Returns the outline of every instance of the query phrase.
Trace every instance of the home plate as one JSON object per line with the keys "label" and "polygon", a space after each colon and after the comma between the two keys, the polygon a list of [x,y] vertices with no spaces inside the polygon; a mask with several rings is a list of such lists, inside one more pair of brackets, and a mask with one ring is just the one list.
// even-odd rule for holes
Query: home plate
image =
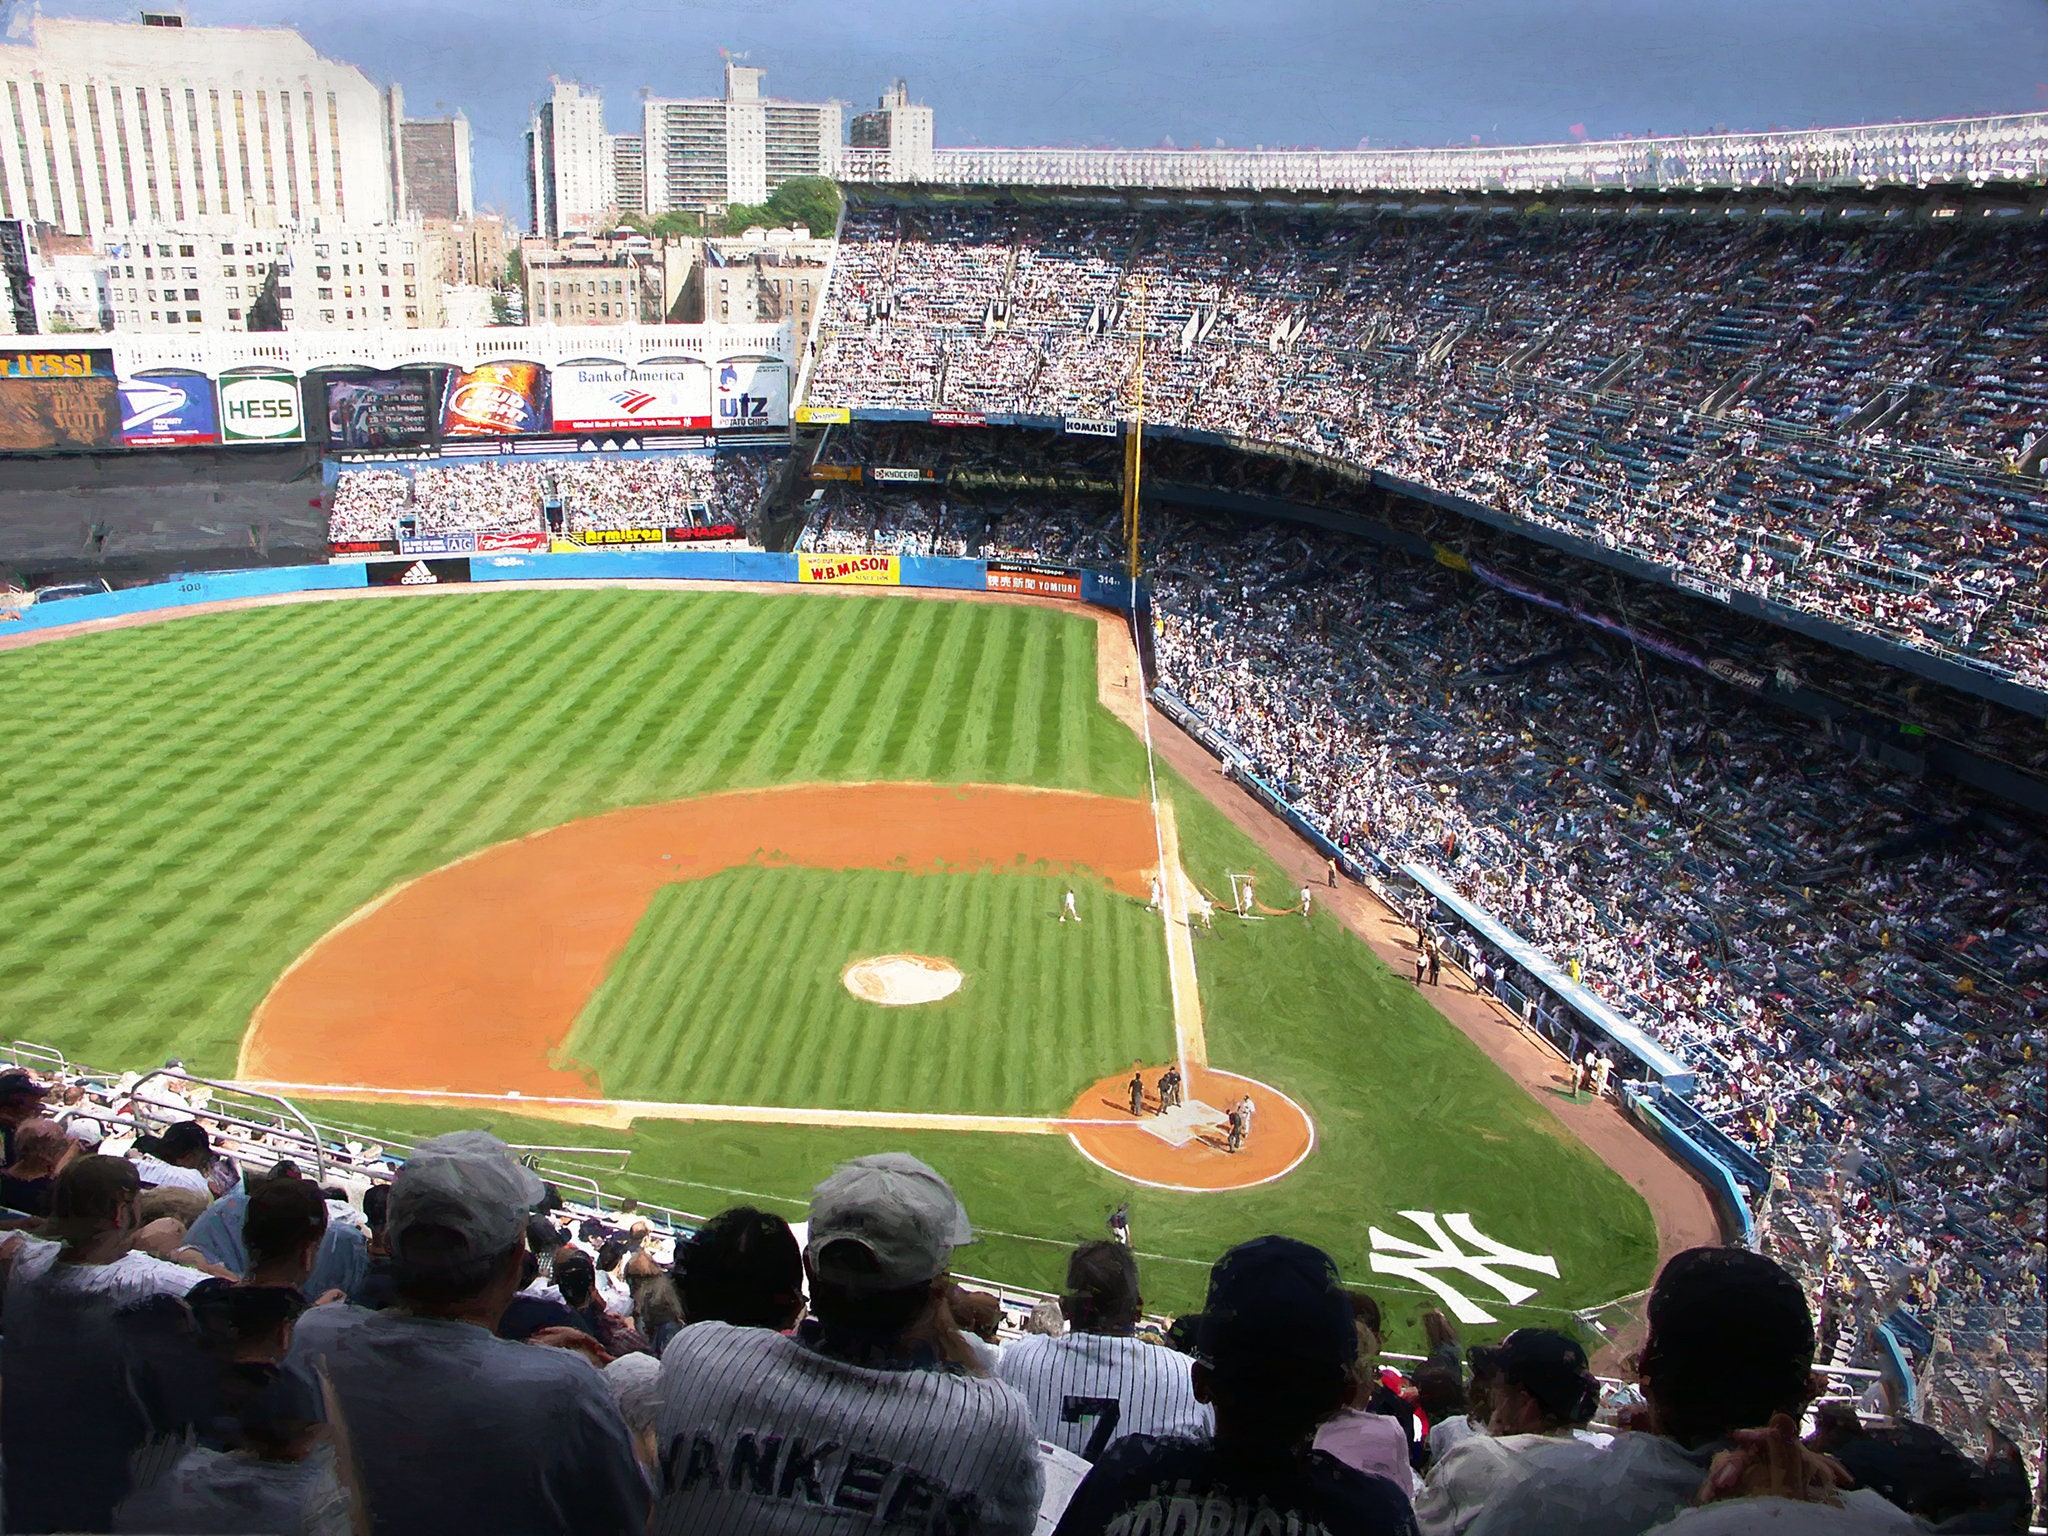
{"label": "home plate", "polygon": [[1199,1101],[1190,1101],[1159,1114],[1142,1117],[1138,1123],[1148,1132],[1176,1148],[1199,1139],[1203,1132],[1227,1126],[1227,1117],[1221,1112]]}

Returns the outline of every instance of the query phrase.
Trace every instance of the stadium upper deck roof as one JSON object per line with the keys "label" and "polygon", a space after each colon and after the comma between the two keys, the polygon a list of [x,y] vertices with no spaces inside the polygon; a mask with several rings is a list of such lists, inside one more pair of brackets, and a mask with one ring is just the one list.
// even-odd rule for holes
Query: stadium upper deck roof
{"label": "stadium upper deck roof", "polygon": [[1294,150],[1142,150],[954,148],[933,150],[929,167],[904,174],[892,170],[887,150],[843,150],[841,176],[846,182],[968,186],[1021,186],[1186,191],[1522,194],[1575,191],[1846,190],[1892,187],[2048,186],[2048,114],[2039,113],[1796,131],[1685,136],[1506,147],[1336,151]]}

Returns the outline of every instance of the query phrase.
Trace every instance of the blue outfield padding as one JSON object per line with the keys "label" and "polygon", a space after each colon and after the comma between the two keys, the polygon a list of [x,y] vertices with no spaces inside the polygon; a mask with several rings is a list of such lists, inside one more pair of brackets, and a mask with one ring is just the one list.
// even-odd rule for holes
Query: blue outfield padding
{"label": "blue outfield padding", "polygon": [[983,561],[960,558],[904,556],[900,559],[901,585],[908,587],[935,588],[974,591],[986,590],[986,567]]}
{"label": "blue outfield padding", "polygon": [[0,623],[0,635],[65,626],[156,610],[292,592],[360,588],[367,584],[362,565],[320,565],[190,574],[145,586],[33,605],[20,612],[20,618]]}
{"label": "blue outfield padding", "polygon": [[1754,1249],[1756,1232],[1748,1203],[1729,1168],[1664,1114],[1648,1094],[1626,1087],[1622,1095],[1633,1119],[1702,1179],[1723,1223],[1741,1246]]}
{"label": "blue outfield padding", "polygon": [[[734,581],[795,584],[798,574],[797,556],[751,550],[624,549],[565,553],[500,552],[467,556],[472,583],[628,579]],[[20,618],[0,622],[0,635],[28,629],[45,629],[161,609],[290,592],[363,588],[369,583],[365,563],[351,563],[194,574],[117,592],[64,600],[21,610]],[[902,586],[976,592],[986,590],[986,562],[974,559],[912,556],[900,559]],[[1122,579],[1083,571],[1083,601],[1101,606],[1127,606],[1129,587]]]}

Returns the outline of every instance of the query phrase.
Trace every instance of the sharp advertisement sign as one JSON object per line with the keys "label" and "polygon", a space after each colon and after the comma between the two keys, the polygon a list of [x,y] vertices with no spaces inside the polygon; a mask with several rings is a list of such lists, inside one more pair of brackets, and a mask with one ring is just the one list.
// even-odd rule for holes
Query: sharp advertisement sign
{"label": "sharp advertisement sign", "polygon": [[702,361],[676,359],[631,365],[601,359],[564,363],[553,368],[553,429],[558,432],[592,432],[630,430],[708,430],[712,424],[710,369]]}
{"label": "sharp advertisement sign", "polygon": [[717,430],[764,430],[790,426],[788,370],[782,360],[766,358],[732,358],[718,363],[713,397]]}

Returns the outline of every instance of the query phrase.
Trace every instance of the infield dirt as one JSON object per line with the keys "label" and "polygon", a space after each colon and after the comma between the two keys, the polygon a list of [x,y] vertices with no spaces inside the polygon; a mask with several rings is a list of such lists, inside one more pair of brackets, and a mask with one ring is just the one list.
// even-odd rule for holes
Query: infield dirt
{"label": "infield dirt", "polygon": [[1003,787],[891,783],[800,786],[710,795],[583,819],[492,847],[396,888],[325,935],[281,977],[251,1019],[237,1076],[249,1080],[536,1097],[600,1097],[595,1083],[555,1058],[584,1005],[617,960],[658,889],[745,864],[920,871],[1039,868],[1095,874],[1126,896],[1144,898],[1159,855],[1150,810],[1144,802],[1082,793]]}

